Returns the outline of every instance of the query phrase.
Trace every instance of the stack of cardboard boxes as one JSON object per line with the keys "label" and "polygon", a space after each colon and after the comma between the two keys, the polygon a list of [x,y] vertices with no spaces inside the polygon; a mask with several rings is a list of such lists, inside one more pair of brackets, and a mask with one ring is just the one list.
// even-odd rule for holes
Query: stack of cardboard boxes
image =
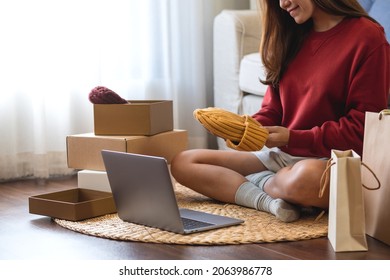
{"label": "stack of cardboard boxes", "polygon": [[[33,197],[29,199],[31,213],[72,220],[78,220],[109,213],[115,212],[111,191],[101,154],[101,150],[109,150],[165,157],[169,164],[176,154],[187,149],[188,141],[187,131],[173,129],[173,108],[172,101],[166,100],[145,100],[141,101],[131,101],[127,104],[94,104],[94,132],[67,136],[67,155],[68,167],[78,170],[78,188],[60,193],[47,194]],[[60,214],[57,210],[62,206],[72,204],[70,209],[63,209]],[[90,205],[86,209],[80,207],[86,204]],[[102,199],[106,200],[106,204],[101,204]],[[95,209],[92,213],[89,209]]]}
{"label": "stack of cardboard boxes", "polygon": [[156,100],[154,101],[129,101],[129,104],[94,104],[94,133],[72,135],[67,137],[68,167],[76,169],[80,169],[78,176],[78,187],[83,188],[110,191],[104,165],[101,154],[102,149],[164,157],[169,163],[176,154],[187,149],[188,138],[186,130],[175,130],[173,127],[173,110],[172,101],[162,100]]}

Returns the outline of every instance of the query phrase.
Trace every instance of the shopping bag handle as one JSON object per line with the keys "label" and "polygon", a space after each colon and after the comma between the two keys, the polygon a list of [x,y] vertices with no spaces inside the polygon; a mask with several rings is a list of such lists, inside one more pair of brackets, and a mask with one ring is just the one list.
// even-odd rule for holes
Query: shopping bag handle
{"label": "shopping bag handle", "polygon": [[380,112],[379,113],[379,120],[381,120],[384,115],[390,115],[390,109],[385,109]]}
{"label": "shopping bag handle", "polygon": [[329,171],[331,167],[332,166],[336,164],[334,161],[333,163],[331,157],[327,162],[326,167],[322,175],[321,174],[320,183],[320,188],[318,197],[321,198],[323,195],[328,184],[330,180],[329,177],[330,177],[329,173],[330,173]]}
{"label": "shopping bag handle", "polygon": [[374,172],[368,165],[363,162],[361,162],[361,165],[365,167],[374,177],[378,184],[378,186],[374,188],[370,188],[366,186],[363,183],[362,186],[368,190],[378,190],[381,186],[380,180],[379,179]]}
{"label": "shopping bag handle", "polygon": [[[321,177],[320,182],[319,198],[321,198],[323,195],[328,184],[330,180],[329,169],[335,164],[337,163],[333,162],[332,163],[332,158],[327,161],[327,165]],[[366,164],[363,162],[361,162],[361,165],[368,169],[374,177],[378,184],[378,186],[374,188],[370,188],[362,184],[363,187],[368,190],[378,190],[381,186],[380,180],[378,178],[371,168]],[[389,113],[390,115],[390,111],[389,109]]]}

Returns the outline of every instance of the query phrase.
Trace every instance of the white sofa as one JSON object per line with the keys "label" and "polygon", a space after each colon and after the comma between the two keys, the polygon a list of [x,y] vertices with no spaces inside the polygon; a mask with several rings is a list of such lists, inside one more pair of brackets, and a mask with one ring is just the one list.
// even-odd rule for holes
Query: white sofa
{"label": "white sofa", "polygon": [[[216,16],[214,23],[214,106],[225,109],[234,113],[251,115],[259,110],[266,88],[259,80],[263,75],[263,71],[259,53],[259,48],[261,32],[260,18],[258,12],[254,10],[225,10]],[[223,140],[218,138],[218,149],[227,149]]]}

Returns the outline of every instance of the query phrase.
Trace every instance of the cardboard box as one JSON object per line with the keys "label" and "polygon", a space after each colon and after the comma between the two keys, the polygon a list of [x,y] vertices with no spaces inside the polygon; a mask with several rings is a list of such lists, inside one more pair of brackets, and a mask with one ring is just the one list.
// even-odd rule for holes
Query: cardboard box
{"label": "cardboard box", "polygon": [[78,172],[78,176],[77,180],[78,184],[78,188],[90,189],[100,191],[108,192],[112,192],[107,175],[108,174],[104,171],[86,170],[82,170]]}
{"label": "cardboard box", "polygon": [[188,141],[187,131],[183,130],[174,130],[167,132],[161,133],[151,136],[97,136],[92,133],[73,135],[67,137],[67,160],[69,168],[94,170],[101,171],[105,171],[105,168],[101,154],[101,149],[110,150],[123,152],[143,154],[147,155],[165,157],[169,164],[174,156],[178,153],[187,149]]}
{"label": "cardboard box", "polygon": [[173,130],[173,106],[172,101],[164,100],[147,100],[139,101],[130,100],[128,104],[94,104],[94,133],[97,135],[143,135],[148,136],[157,134],[163,132]]}
{"label": "cardboard box", "polygon": [[[100,191],[107,192],[111,193],[112,192],[107,174],[108,173],[104,171],[88,170],[81,170],[77,172],[78,176],[77,178],[78,188],[80,188]],[[175,178],[171,175],[171,178],[172,182],[176,182]],[[170,169],[170,165],[168,165],[169,171]]]}
{"label": "cardboard box", "polygon": [[29,197],[29,211],[30,213],[68,220],[77,221],[95,217],[111,213],[115,213],[116,209],[113,197],[111,193],[97,191],[77,188],[68,190],[50,193]]}

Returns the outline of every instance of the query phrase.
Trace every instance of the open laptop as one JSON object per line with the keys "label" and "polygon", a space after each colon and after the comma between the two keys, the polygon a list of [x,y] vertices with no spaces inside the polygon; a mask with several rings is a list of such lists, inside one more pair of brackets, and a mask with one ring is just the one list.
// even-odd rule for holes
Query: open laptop
{"label": "open laptop", "polygon": [[185,234],[229,226],[236,225],[244,222],[243,220],[186,209],[179,209],[177,203],[166,158],[103,150],[102,155],[119,218],[125,221],[148,226],[182,234]]}

